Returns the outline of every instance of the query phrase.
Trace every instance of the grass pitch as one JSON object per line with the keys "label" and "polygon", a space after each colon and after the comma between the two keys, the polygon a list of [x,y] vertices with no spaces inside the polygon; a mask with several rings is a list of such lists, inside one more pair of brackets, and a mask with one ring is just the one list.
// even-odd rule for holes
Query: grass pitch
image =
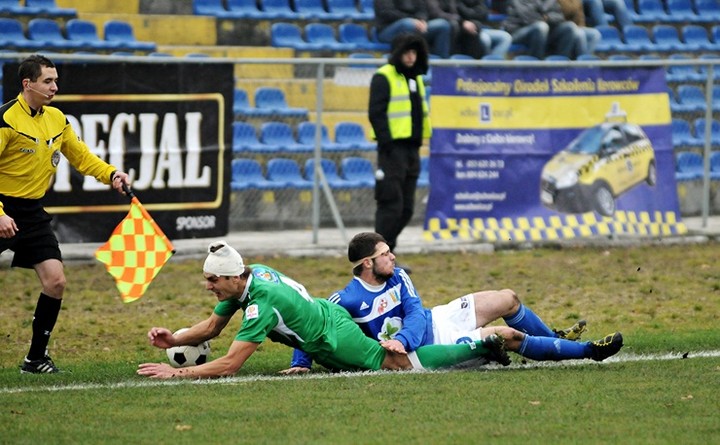
{"label": "grass pitch", "polygon": [[[497,252],[493,254],[460,253],[404,256],[398,260],[413,266],[413,280],[427,306],[437,305],[474,290],[510,287],[552,327],[567,327],[580,317],[588,319],[590,340],[621,329],[626,345],[617,357],[602,363],[579,361],[556,363],[531,363],[514,354],[511,367],[435,372],[328,374],[318,367],[313,374],[298,378],[278,377],[275,372],[288,366],[291,350],[266,341],[235,378],[206,381],[155,382],[133,374],[139,362],[165,360],[164,351],[150,347],[144,335],[151,326],[185,327],[210,315],[215,298],[203,288],[200,260],[170,262],[161,272],[141,301],[121,304],[112,280],[100,264],[67,267],[68,286],[62,311],[50,345],[56,364],[70,372],[46,376],[19,375],[18,366],[29,345],[31,316],[39,290],[33,271],[2,269],[0,275],[4,303],[0,309],[0,334],[5,341],[0,351],[0,444],[47,443],[349,443],[374,444],[388,441],[400,443],[709,443],[720,437],[718,390],[720,386],[720,278],[716,243],[622,248],[571,248]],[[344,286],[351,274],[344,258],[246,258],[273,266],[304,284],[312,294],[323,297]],[[214,358],[225,353],[239,324],[239,317],[212,344]]]}

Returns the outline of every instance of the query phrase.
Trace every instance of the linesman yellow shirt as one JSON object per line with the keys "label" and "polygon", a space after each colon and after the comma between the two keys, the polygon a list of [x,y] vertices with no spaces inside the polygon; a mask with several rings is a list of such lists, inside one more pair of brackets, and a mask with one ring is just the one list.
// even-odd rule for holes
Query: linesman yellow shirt
{"label": "linesman yellow shirt", "polygon": [[[71,165],[82,174],[92,176],[105,184],[110,184],[110,176],[117,168],[106,163],[90,151],[86,144],[79,139],[63,113],[55,107],[45,106],[36,112],[31,109],[20,93],[17,98],[0,107],[0,194],[11,197],[30,199],[39,199],[44,196],[57,169],[61,153],[65,156]],[[0,215],[4,214],[2,203],[0,201]]]}

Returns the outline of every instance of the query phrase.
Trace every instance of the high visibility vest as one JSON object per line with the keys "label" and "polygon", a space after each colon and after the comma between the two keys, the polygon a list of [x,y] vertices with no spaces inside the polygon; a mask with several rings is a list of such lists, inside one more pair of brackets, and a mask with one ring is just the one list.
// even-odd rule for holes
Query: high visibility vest
{"label": "high visibility vest", "polygon": [[[412,124],[410,92],[407,80],[404,75],[398,73],[394,65],[387,64],[378,69],[378,73],[384,75],[388,80],[390,87],[390,99],[387,112],[389,127],[392,139],[406,139],[412,137]],[[427,103],[425,99],[425,89],[422,76],[417,76],[417,85],[422,101],[423,125],[422,138],[429,138],[432,132],[429,117],[429,113]]]}

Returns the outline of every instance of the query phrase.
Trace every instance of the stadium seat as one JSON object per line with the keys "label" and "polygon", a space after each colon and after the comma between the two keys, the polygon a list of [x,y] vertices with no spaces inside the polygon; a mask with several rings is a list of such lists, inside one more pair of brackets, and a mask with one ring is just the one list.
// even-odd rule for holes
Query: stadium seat
{"label": "stadium seat", "polygon": [[601,38],[596,47],[596,52],[603,52],[626,51],[627,49],[620,33],[616,27],[608,25],[599,25],[595,27],[601,33]]}
{"label": "stadium seat", "polygon": [[122,49],[133,51],[143,51],[147,52],[154,51],[158,46],[153,42],[140,41],[136,40],[132,26],[127,22],[116,20],[109,20],[104,23],[104,39],[107,41],[116,42],[120,43]]}
{"label": "stadium seat", "polygon": [[148,56],[153,57],[174,57],[173,54],[162,52],[153,51],[153,52],[148,53]]}
{"label": "stadium seat", "polygon": [[699,50],[704,51],[713,51],[720,50],[720,42],[714,42],[710,41],[709,35],[704,27],[699,25],[684,25],[681,30],[683,40],[686,45],[691,45],[695,51]]}
{"label": "stadium seat", "polygon": [[358,183],[360,187],[365,187],[370,188],[375,186],[375,176],[373,164],[370,160],[364,158],[351,156],[341,159],[341,176],[346,179]]}
{"label": "stadium seat", "polygon": [[673,147],[699,147],[703,145],[703,140],[694,135],[691,130],[690,124],[687,120],[680,118],[672,118],[671,128]]}
{"label": "stadium seat", "polygon": [[46,18],[33,18],[28,23],[28,35],[31,40],[38,42],[42,42],[46,47],[61,50],[77,50],[83,47],[82,43],[66,39],[62,33],[60,26],[55,20]]}
{"label": "stadium seat", "polygon": [[[343,189],[360,188],[365,186],[361,182],[342,178],[339,176],[335,162],[329,159],[323,158],[320,161],[320,165],[328,184],[331,189]],[[306,160],[304,168],[305,174],[305,178],[309,181],[314,181],[315,158],[310,158]]]}
{"label": "stadium seat", "polygon": [[303,190],[307,190],[313,188],[313,182],[305,179],[300,172],[300,168],[296,161],[288,158],[271,158],[267,164],[267,179],[280,184],[284,184],[284,186]]}
{"label": "stadium seat", "polygon": [[8,18],[0,18],[0,47],[5,49],[28,50],[37,50],[45,48],[44,42],[40,42],[29,39],[25,36],[22,23],[16,19]]}
{"label": "stadium seat", "polygon": [[[712,119],[710,129],[710,141],[712,145],[716,147],[720,145],[720,122],[716,119]],[[694,122],[696,136],[704,141],[705,139],[706,122],[705,118],[697,118]]]}
{"label": "stadium seat", "polygon": [[678,86],[677,91],[678,102],[679,107],[672,111],[685,112],[698,112],[705,111],[706,105],[705,95],[700,86],[683,84]]}
{"label": "stadium seat", "polygon": [[390,51],[390,44],[372,41],[369,36],[368,32],[365,27],[356,23],[344,23],[339,26],[339,41],[346,44],[351,44],[355,46],[355,50]]}
{"label": "stadium seat", "polygon": [[[704,53],[699,56],[698,59],[706,61],[717,61],[717,64],[713,63],[713,79],[720,79],[720,55],[712,53]],[[698,68],[698,72],[703,76],[703,80],[707,78],[708,74],[708,66],[700,65]]]}
{"label": "stadium seat", "polygon": [[674,26],[665,24],[660,24],[652,26],[652,32],[654,43],[654,48],[649,48],[658,51],[667,52],[678,51],[695,51],[699,49],[691,44],[687,44],[681,41],[677,30]]}
{"label": "stadium seat", "polygon": [[305,26],[305,38],[308,43],[319,46],[321,50],[338,51],[353,51],[358,49],[353,43],[345,43],[338,41],[333,27],[325,23],[310,23]]}
{"label": "stadium seat", "polygon": [[688,181],[701,179],[703,176],[703,158],[698,153],[685,151],[687,152],[681,152],[676,154],[676,170],[675,172],[676,180],[681,181]]}
{"label": "stadium seat", "polygon": [[696,20],[701,22],[708,23],[715,23],[720,22],[720,3],[716,0],[695,0],[695,7],[698,14]]}
{"label": "stadium seat", "polygon": [[626,54],[612,54],[608,56],[608,60],[613,61],[624,61],[633,60],[635,59],[631,56]]}
{"label": "stadium seat", "polygon": [[360,13],[359,20],[366,20],[371,21],[375,19],[373,0],[359,0],[358,5]]}
{"label": "stadium seat", "polygon": [[[309,145],[315,148],[316,131],[317,127],[314,122],[305,121],[298,124],[297,130],[298,134],[298,143],[305,145]],[[323,151],[337,151],[345,149],[342,145],[332,142],[329,137],[327,128],[324,124],[320,126],[320,146]]]}
{"label": "stadium seat", "polygon": [[716,84],[713,85],[712,94],[712,107],[713,111],[720,111],[720,85]]}
{"label": "stadium seat", "polygon": [[421,188],[425,188],[429,187],[429,156],[424,156],[420,158],[421,164],[421,169],[419,177],[418,176],[417,187]]}
{"label": "stadium seat", "polygon": [[283,122],[271,121],[262,123],[260,129],[260,141],[261,143],[276,147],[276,150],[282,152],[303,152],[307,153],[313,151],[314,145],[306,145],[298,143],[293,134],[293,131],[289,124]]}
{"label": "stadium seat", "polygon": [[666,5],[669,18],[670,21],[676,23],[697,22],[698,17],[693,8],[692,0],[665,0]]}
{"label": "stadium seat", "polygon": [[264,190],[280,188],[285,184],[271,181],[264,177],[261,166],[258,161],[251,159],[233,159],[231,162],[231,190],[236,191],[251,189],[255,189]]}
{"label": "stadium seat", "polygon": [[720,151],[713,151],[710,155],[710,178],[713,180],[720,180]]}
{"label": "stadium seat", "polygon": [[321,45],[307,43],[303,37],[301,28],[297,25],[293,23],[278,22],[271,25],[271,31],[270,36],[271,42],[271,46],[276,47],[287,47],[302,51],[309,51],[322,49]]}
{"label": "stadium seat", "polygon": [[38,15],[40,11],[36,8],[27,7],[19,2],[18,0],[0,0],[0,14],[12,16],[19,15],[27,15],[31,16]]}
{"label": "stadium seat", "polygon": [[647,27],[640,25],[628,25],[623,29],[623,33],[625,45],[625,50],[633,52],[656,51],[661,49],[651,40]]}
{"label": "stadium seat", "polygon": [[227,0],[227,7],[229,16],[235,19],[267,19],[271,18],[264,12],[256,0]]}
{"label": "stadium seat", "polygon": [[339,20],[360,21],[365,19],[364,15],[360,11],[357,6],[355,0],[327,0],[327,7],[332,16]]}
{"label": "stadium seat", "polygon": [[212,16],[220,18],[231,18],[231,14],[225,8],[222,0],[193,0],[192,7],[193,13],[196,15],[201,15]]}
{"label": "stadium seat", "polygon": [[267,110],[259,109],[250,105],[249,99],[246,90],[239,88],[235,88],[233,98],[233,112],[236,117],[246,118],[257,117],[269,117],[273,114],[271,110]]}
{"label": "stadium seat", "polygon": [[349,150],[375,150],[377,146],[376,143],[369,141],[366,137],[365,132],[361,124],[349,121],[347,122],[338,122],[335,126],[335,143],[345,147]]}
{"label": "stadium seat", "polygon": [[551,54],[546,56],[544,60],[546,61],[563,62],[567,62],[571,60],[567,56],[555,54]]}
{"label": "stadium seat", "polygon": [[[706,76],[700,73],[695,65],[669,65],[667,68],[666,78],[668,82],[691,82],[704,80]],[[672,54],[666,59],[675,61],[680,60],[694,60],[685,54]]]}
{"label": "stadium seat", "polygon": [[285,117],[307,119],[308,113],[308,109],[299,107],[289,107],[285,95],[281,89],[273,87],[260,87],[255,90],[254,97],[255,107],[268,113],[273,116],[280,117]]}
{"label": "stadium seat", "polygon": [[639,14],[638,13],[637,8],[636,10],[635,0],[625,0],[625,3],[627,11],[629,16],[633,22],[638,21]]}
{"label": "stadium seat", "polygon": [[66,32],[69,40],[83,43],[84,47],[91,50],[108,50],[113,51],[122,49],[122,43],[106,41],[99,38],[95,24],[91,21],[79,19],[70,19],[66,25]]}
{"label": "stadium seat", "polygon": [[300,18],[292,8],[289,0],[259,0],[267,19],[274,20],[293,20]]}
{"label": "stadium seat", "polygon": [[[582,54],[577,56],[577,60],[582,61],[595,61],[600,60],[602,59],[598,56],[594,54]],[[501,56],[497,56],[500,57],[492,60],[504,60]],[[482,58],[485,59],[485,56]]]}
{"label": "stadium seat", "polygon": [[293,0],[294,9],[300,20],[317,20],[321,21],[336,20],[339,18],[330,14],[325,8],[323,0]]}
{"label": "stadium seat", "polygon": [[275,145],[264,144],[258,139],[255,127],[253,125],[243,122],[232,122],[233,134],[233,140],[232,144],[233,152],[238,153],[244,152],[259,153],[275,153],[280,151],[280,147]]}
{"label": "stadium seat", "polygon": [[663,22],[670,22],[671,20],[664,8],[664,5],[662,1],[654,0],[638,0],[638,15],[634,21],[642,23]]}
{"label": "stadium seat", "polygon": [[73,8],[68,8],[58,7],[55,0],[25,0],[25,8],[34,8],[39,10],[38,14],[58,18],[68,18],[77,16],[77,10]]}

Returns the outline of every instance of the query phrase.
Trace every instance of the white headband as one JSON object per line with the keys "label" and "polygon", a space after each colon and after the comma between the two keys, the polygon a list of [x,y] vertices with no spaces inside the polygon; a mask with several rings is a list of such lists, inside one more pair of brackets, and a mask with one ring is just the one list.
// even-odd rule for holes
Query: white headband
{"label": "white headband", "polygon": [[234,248],[230,246],[224,241],[215,241],[208,246],[208,256],[204,262],[203,271],[206,273],[218,276],[238,276],[243,273],[245,268],[242,257]]}

